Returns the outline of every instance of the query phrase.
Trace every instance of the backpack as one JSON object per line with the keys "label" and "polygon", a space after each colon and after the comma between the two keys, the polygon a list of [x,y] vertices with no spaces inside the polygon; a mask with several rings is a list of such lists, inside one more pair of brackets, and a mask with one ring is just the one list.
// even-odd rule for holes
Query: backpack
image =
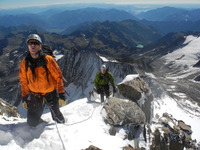
{"label": "backpack", "polygon": [[54,57],[52,48],[48,45],[42,45],[42,52],[47,55],[53,56]]}

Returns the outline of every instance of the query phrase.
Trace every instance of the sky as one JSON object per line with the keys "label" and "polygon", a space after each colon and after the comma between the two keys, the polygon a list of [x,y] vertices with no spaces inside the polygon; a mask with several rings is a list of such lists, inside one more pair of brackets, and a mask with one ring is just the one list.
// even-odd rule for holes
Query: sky
{"label": "sky", "polygon": [[27,0],[0,0],[0,9],[16,8],[21,7],[39,6],[44,6],[56,4],[69,4],[86,3],[97,3],[114,4],[189,4],[200,4],[200,1],[198,0],[161,0],[122,0],[124,1],[120,0],[31,0],[33,1]]}

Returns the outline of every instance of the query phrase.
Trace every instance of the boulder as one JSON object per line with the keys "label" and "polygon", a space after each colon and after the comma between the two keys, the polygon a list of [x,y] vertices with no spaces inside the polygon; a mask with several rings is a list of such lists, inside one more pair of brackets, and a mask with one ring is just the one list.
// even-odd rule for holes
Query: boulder
{"label": "boulder", "polygon": [[151,118],[151,101],[153,100],[153,96],[148,86],[145,81],[138,76],[130,80],[126,80],[126,81],[119,84],[117,86],[119,90],[118,94],[121,95],[117,97],[123,97],[129,99],[129,100],[137,103],[141,108],[145,114],[147,122],[150,122]]}
{"label": "boulder", "polygon": [[105,103],[104,108],[106,112],[105,120],[111,125],[115,126],[120,125],[132,124],[137,125],[144,124],[146,119],[144,112],[141,109],[137,104],[131,101],[119,99],[119,98],[112,97],[108,99],[107,103]]}
{"label": "boulder", "polygon": [[142,93],[147,93],[149,90],[148,85],[139,77],[138,77],[134,78],[135,79],[129,81],[123,82],[120,84],[118,84],[118,88],[121,95],[122,95],[126,98],[133,101],[133,102],[137,102],[142,96]]}
{"label": "boulder", "polygon": [[89,147],[84,150],[103,150],[95,146],[91,145]]}

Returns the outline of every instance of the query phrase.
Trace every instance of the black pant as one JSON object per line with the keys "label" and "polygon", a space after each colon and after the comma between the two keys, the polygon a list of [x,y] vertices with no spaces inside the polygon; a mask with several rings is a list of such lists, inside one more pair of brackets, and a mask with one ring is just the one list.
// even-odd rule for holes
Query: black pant
{"label": "black pant", "polygon": [[107,99],[109,96],[109,85],[108,84],[106,85],[102,85],[101,88],[97,89],[97,93],[100,94],[101,98],[101,102],[104,102],[104,96],[105,94]]}
{"label": "black pant", "polygon": [[31,93],[29,100],[27,102],[28,107],[27,118],[27,123],[31,126],[36,126],[41,122],[41,118],[44,108],[44,103],[46,103],[50,109],[53,120],[57,121],[59,123],[64,123],[65,121],[63,116],[61,112],[60,112],[58,100],[60,98],[58,98],[56,90],[53,91],[43,96],[40,94],[35,93]]}

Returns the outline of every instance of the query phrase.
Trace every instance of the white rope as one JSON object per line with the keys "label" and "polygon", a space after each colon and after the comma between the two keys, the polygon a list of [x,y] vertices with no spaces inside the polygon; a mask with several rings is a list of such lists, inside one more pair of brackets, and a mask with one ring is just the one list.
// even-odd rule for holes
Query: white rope
{"label": "white rope", "polygon": [[[69,126],[70,126],[81,123],[90,119],[93,115],[96,108],[94,108],[90,116],[87,118],[81,121],[70,124],[63,123],[65,124],[62,125]],[[64,150],[66,150],[65,146],[59,131],[58,128],[56,120],[55,123],[58,135],[62,144]]]}
{"label": "white rope", "polygon": [[59,131],[58,128],[56,120],[55,123],[58,135],[62,144],[63,149],[66,150],[65,146]]}
{"label": "white rope", "polygon": [[[62,144],[64,150],[66,150],[65,146],[59,131],[58,128],[57,123],[58,122],[54,121],[57,131],[59,137]],[[44,99],[47,105],[51,111],[54,117],[56,117],[57,120],[60,122],[61,122],[61,119],[60,121],[58,117],[57,119],[57,116],[55,114],[54,110],[52,109],[50,105],[44,97]]]}
{"label": "white rope", "polygon": [[90,119],[93,115],[96,108],[94,108],[90,116],[87,118],[81,121],[69,124],[64,123],[64,125],[69,126],[70,126],[84,122]]}

